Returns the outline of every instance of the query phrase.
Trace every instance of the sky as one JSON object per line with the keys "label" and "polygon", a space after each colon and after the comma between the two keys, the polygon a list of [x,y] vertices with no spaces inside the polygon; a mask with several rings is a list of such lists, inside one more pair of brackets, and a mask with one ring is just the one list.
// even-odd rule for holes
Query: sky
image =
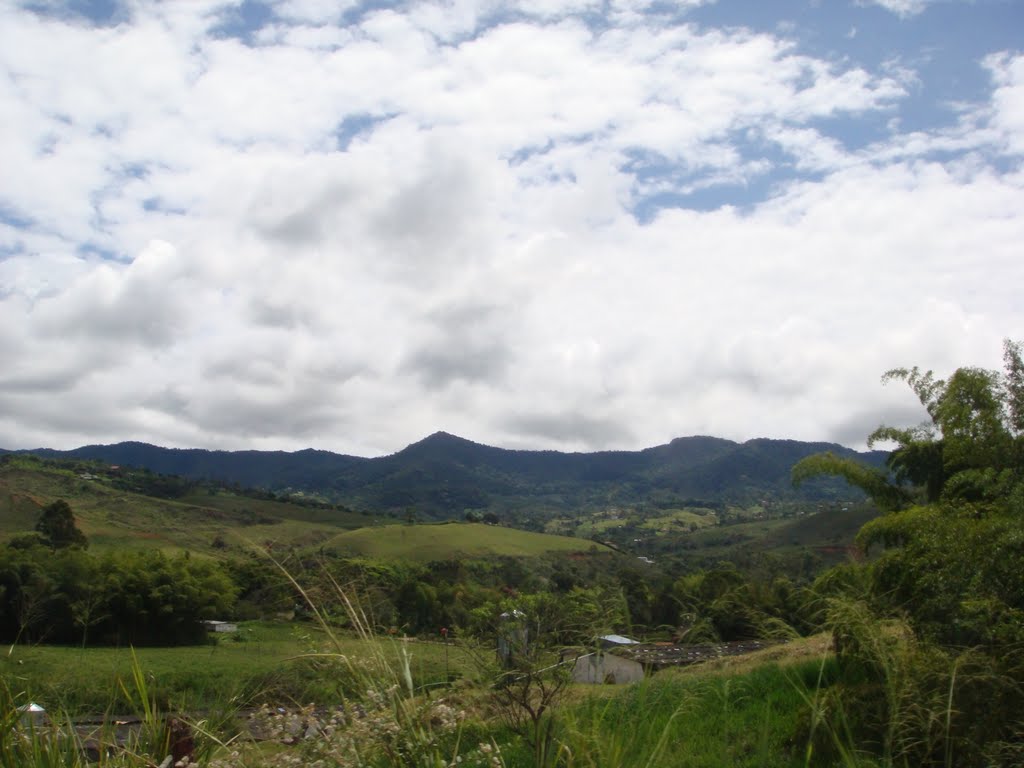
{"label": "sky", "polygon": [[1024,0],[413,0],[0,0],[0,447],[15,449],[138,440],[173,447],[294,450],[310,447],[363,456],[387,455],[438,430],[501,447],[579,451],[644,448],[687,435],[832,441],[859,448],[874,426],[916,424],[924,414],[906,386],[879,381],[886,369],[915,365],[946,375],[961,364],[999,368],[1003,338],[1024,339]]}

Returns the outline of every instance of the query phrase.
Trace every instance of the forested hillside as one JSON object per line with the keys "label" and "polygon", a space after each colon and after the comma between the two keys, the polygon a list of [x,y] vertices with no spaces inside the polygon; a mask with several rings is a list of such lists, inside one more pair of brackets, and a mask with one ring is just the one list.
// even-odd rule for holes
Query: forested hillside
{"label": "forested hillside", "polygon": [[137,443],[82,447],[71,451],[36,450],[32,453],[50,457],[91,459],[194,479],[210,479],[287,495],[300,493],[376,513],[415,511],[418,515],[439,519],[462,517],[467,511],[513,514],[521,519],[543,519],[560,512],[602,510],[613,504],[657,503],[666,506],[698,505],[703,501],[747,505],[765,500],[806,501],[849,498],[851,492],[844,484],[825,480],[793,490],[788,469],[801,458],[826,450],[880,467],[886,454],[879,451],[860,454],[838,445],[762,439],[739,443],[712,437],[684,437],[665,445],[638,451],[612,451],[589,453],[508,450],[482,445],[445,433],[437,433],[390,456],[368,459],[309,450],[292,453],[251,451],[235,452],[169,449]]}

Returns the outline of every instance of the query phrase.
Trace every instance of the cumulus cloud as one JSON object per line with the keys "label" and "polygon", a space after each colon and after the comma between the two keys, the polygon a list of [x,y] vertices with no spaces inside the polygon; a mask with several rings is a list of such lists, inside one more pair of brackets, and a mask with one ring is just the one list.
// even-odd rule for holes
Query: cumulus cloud
{"label": "cumulus cloud", "polygon": [[123,268],[100,263],[56,296],[38,301],[32,313],[37,327],[44,336],[97,338],[156,347],[169,345],[182,332],[187,321],[186,296],[190,288],[174,284],[178,281],[191,281],[200,276],[188,273],[186,261],[179,259],[170,243],[154,242],[138,254],[132,262]]}
{"label": "cumulus cloud", "polygon": [[400,372],[418,377],[429,389],[443,388],[455,381],[486,384],[491,387],[500,385],[514,356],[505,336],[508,326],[513,324],[503,308],[479,304],[443,307],[424,316],[424,323],[429,330],[409,351],[401,367]]}
{"label": "cumulus cloud", "polygon": [[928,4],[936,0],[867,0],[872,4],[879,6],[893,13],[902,18],[906,18],[917,15],[924,11]]}
{"label": "cumulus cloud", "polygon": [[[762,435],[857,442],[878,420],[912,414],[914,403],[877,383],[880,372],[896,365],[998,364],[1000,339],[1021,325],[1019,243],[1024,240],[1020,55],[995,50],[980,62],[991,84],[947,122],[850,144],[849,131],[897,116],[916,88],[915,73],[850,57],[813,55],[792,36],[693,20],[698,1],[667,9],[653,3],[430,2],[391,6],[299,0],[266,4],[259,19],[237,2],[124,4],[114,22],[63,13],[61,4],[0,5],[0,196],[0,446],[15,447],[135,439],[218,448],[325,448],[363,455],[391,452],[439,428],[506,446],[567,449],[638,448],[697,432],[741,439]],[[909,15],[915,3],[889,3],[890,10]]]}
{"label": "cumulus cloud", "polygon": [[992,102],[993,112],[993,124],[1002,134],[1010,151],[1019,155],[1024,153],[1024,55],[1014,55],[1004,52],[988,56],[985,61],[997,86],[993,94]]}

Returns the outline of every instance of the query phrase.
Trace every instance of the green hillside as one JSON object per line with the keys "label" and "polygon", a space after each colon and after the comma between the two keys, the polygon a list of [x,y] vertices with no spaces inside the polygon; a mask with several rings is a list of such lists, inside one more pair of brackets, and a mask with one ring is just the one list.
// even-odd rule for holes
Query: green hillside
{"label": "green hillside", "polygon": [[87,535],[91,549],[158,549],[169,552],[186,550],[211,553],[251,545],[313,545],[328,539],[342,529],[349,529],[372,523],[372,518],[343,510],[327,509],[252,497],[220,489],[195,490],[178,498],[161,498],[124,490],[124,486],[134,483],[131,474],[97,466],[64,468],[29,457],[8,458],[0,467],[0,542],[33,530],[41,508],[60,498],[72,506],[78,526]]}
{"label": "green hillside", "polygon": [[800,555],[803,549],[814,552],[826,562],[842,561],[856,531],[874,512],[854,503],[850,513],[840,511],[847,503],[831,503],[826,515],[803,514],[822,505],[730,507],[612,506],[603,511],[581,511],[549,521],[544,534],[482,524],[398,525],[379,526],[395,516],[360,512],[312,500],[282,500],[260,491],[245,490],[95,462],[8,455],[0,459],[0,542],[32,531],[43,507],[60,498],[69,503],[94,552],[128,548],[227,555],[256,546],[263,548],[329,548],[342,555],[423,562],[460,556],[483,557],[492,555],[531,556],[554,551],[569,552],[588,551],[596,537],[633,554],[651,556],[662,562],[678,557],[691,564],[746,557],[763,550]]}
{"label": "green hillside", "polygon": [[140,483],[124,471],[101,465],[68,468],[30,457],[8,457],[0,466],[0,542],[32,531],[43,507],[60,498],[71,504],[79,528],[85,533],[94,551],[130,548],[220,554],[251,546],[321,546],[345,554],[375,558],[425,562],[457,556],[482,557],[493,555],[534,556],[552,552],[577,552],[600,546],[584,539],[537,533],[476,523],[377,526],[378,518],[346,510],[254,497],[225,489],[191,488],[177,498],[161,498],[124,490],[123,486]]}
{"label": "green hillside", "polygon": [[607,550],[604,546],[582,539],[530,532],[479,523],[452,523],[406,525],[400,524],[354,530],[336,535],[323,546],[342,554],[381,559],[393,559],[420,563],[461,556],[475,558],[491,556],[536,556],[551,552],[581,552],[596,548]]}

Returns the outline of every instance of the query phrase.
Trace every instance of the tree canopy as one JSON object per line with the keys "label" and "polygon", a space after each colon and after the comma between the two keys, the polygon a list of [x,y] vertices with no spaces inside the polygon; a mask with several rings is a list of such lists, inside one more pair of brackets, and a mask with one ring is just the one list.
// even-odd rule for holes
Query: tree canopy
{"label": "tree canopy", "polygon": [[60,499],[44,507],[40,518],[35,529],[42,535],[51,548],[59,549],[74,545],[80,546],[84,548],[88,546],[87,538],[81,530],[76,525],[73,512],[69,504],[65,500]]}
{"label": "tree canopy", "polygon": [[948,645],[1024,645],[1024,529],[1024,370],[1020,342],[1004,341],[1004,371],[962,366],[945,380],[917,368],[889,370],[882,381],[903,380],[914,391],[931,420],[909,429],[882,425],[871,434],[868,442],[890,441],[897,444],[888,459],[888,473],[828,454],[807,457],[792,468],[794,483],[817,474],[836,474],[865,491],[886,514],[864,525],[856,540],[861,551],[880,551],[866,567],[876,608],[884,613],[905,616],[921,636]]}
{"label": "tree canopy", "polygon": [[947,379],[937,379],[932,371],[922,372],[918,367],[893,369],[882,375],[883,382],[903,380],[917,396],[930,420],[914,427],[879,426],[868,438],[868,446],[889,442],[897,444],[888,459],[888,474],[847,459],[824,454],[808,457],[795,465],[791,474],[796,485],[810,477],[825,474],[840,476],[866,492],[884,512],[904,509],[914,504],[961,500],[988,508],[996,507],[1024,511],[1024,373],[1021,342],[1004,340],[1004,372],[961,366]]}

